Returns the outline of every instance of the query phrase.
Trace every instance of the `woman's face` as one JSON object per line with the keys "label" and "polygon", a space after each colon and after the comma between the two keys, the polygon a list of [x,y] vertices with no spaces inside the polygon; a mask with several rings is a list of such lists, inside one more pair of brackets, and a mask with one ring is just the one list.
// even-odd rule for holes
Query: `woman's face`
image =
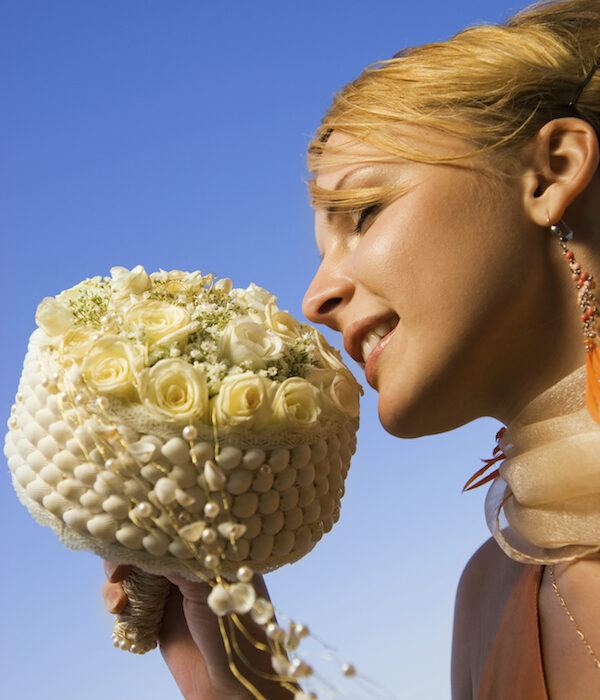
{"label": "woman's face", "polygon": [[[316,240],[323,260],[304,298],[304,313],[312,322],[323,323],[343,333],[345,349],[364,367],[367,382],[379,392],[379,415],[384,428],[394,435],[410,437],[448,430],[481,415],[499,415],[511,411],[510,383],[536,367],[536,315],[545,322],[548,289],[542,239],[546,234],[525,215],[522,177],[492,177],[489,162],[482,159],[434,165],[407,161],[380,164],[367,162],[377,151],[336,131],[330,136],[330,145],[347,149],[349,154],[364,154],[366,162],[329,167],[317,173],[317,184],[325,189],[373,187],[401,184],[404,194],[373,211],[341,214],[316,211]],[[438,155],[455,155],[467,149],[458,139],[434,137],[421,128],[412,130],[405,140]]]}

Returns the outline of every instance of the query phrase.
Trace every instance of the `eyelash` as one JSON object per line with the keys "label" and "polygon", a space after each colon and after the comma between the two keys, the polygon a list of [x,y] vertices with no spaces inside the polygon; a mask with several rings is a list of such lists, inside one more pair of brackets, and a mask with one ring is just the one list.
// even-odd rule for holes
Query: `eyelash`
{"label": "eyelash", "polygon": [[376,213],[380,207],[377,205],[371,205],[361,210],[356,223],[354,226],[353,231],[356,234],[361,234],[363,226],[368,217]]}

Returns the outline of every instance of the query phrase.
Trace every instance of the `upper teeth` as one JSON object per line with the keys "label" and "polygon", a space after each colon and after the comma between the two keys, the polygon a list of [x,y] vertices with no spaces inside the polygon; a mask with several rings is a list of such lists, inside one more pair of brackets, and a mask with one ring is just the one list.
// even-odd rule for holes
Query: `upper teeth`
{"label": "upper teeth", "polygon": [[382,324],[368,332],[362,342],[361,350],[362,349],[363,362],[366,362],[369,356],[372,351],[382,338],[384,338],[395,327],[396,323],[394,322],[389,322]]}

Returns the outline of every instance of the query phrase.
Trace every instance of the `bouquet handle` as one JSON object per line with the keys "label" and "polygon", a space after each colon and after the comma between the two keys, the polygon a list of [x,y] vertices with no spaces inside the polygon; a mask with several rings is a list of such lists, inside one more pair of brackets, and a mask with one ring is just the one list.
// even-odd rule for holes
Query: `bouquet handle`
{"label": "bouquet handle", "polygon": [[123,587],[128,599],[127,605],[122,612],[116,615],[112,639],[115,647],[138,654],[143,654],[156,647],[165,605],[171,588],[170,582],[164,577],[148,573],[132,567],[128,575],[123,582]]}

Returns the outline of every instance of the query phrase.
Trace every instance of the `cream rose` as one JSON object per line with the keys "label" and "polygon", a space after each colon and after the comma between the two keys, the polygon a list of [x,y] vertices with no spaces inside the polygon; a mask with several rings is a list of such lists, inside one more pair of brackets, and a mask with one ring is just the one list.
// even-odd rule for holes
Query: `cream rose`
{"label": "cream rose", "polygon": [[82,364],[82,374],[87,383],[97,392],[115,394],[130,397],[136,397],[136,390],[135,386],[137,373],[143,365],[143,355],[139,348],[114,336],[106,336],[92,345]]}
{"label": "cream rose", "polygon": [[273,414],[271,422],[286,428],[295,429],[301,429],[311,427],[318,421],[321,414],[321,408],[320,393],[318,389],[305,379],[292,377],[281,383],[276,392],[273,401]]}
{"label": "cream rose", "polygon": [[327,369],[311,368],[307,376],[307,380],[319,389],[333,407],[347,416],[356,418],[359,414],[359,396],[362,390],[360,386],[348,371],[339,371],[331,369]]}
{"label": "cream rose", "polygon": [[269,292],[253,283],[252,283],[245,289],[238,289],[234,290],[235,294],[244,302],[253,309],[263,314],[267,305],[267,304],[276,302],[277,298]]}
{"label": "cream rose", "polygon": [[72,328],[65,333],[60,344],[60,351],[65,359],[79,361],[87,355],[96,341],[94,339],[95,331],[85,328]]}
{"label": "cream rose", "polygon": [[257,369],[264,368],[268,361],[277,360],[283,355],[284,343],[279,336],[247,317],[241,317],[229,322],[223,333],[221,342],[223,354],[235,365],[245,362],[250,362],[253,368]]}
{"label": "cream rose", "polygon": [[124,317],[125,324],[133,328],[142,328],[145,332],[147,340],[151,343],[168,343],[183,338],[198,328],[198,323],[192,322],[186,310],[182,307],[159,300],[148,300],[137,303],[128,310]]}
{"label": "cream rose", "polygon": [[159,360],[152,368],[141,371],[139,381],[139,389],[142,400],[147,407],[154,412],[174,421],[204,420],[208,413],[208,389],[204,373],[180,358]]}
{"label": "cream rose", "polygon": [[38,306],[36,311],[35,318],[37,325],[49,336],[56,336],[64,333],[73,325],[74,319],[73,315],[69,309],[58,301],[53,297],[45,297]]}
{"label": "cream rose", "polygon": [[259,429],[267,425],[271,417],[271,403],[270,398],[273,382],[264,377],[248,372],[229,376],[222,381],[219,392],[211,401],[211,408],[212,422],[218,426],[232,426]]}
{"label": "cream rose", "polygon": [[286,311],[280,311],[274,303],[268,303],[265,308],[265,322],[268,327],[280,336],[289,341],[294,341],[301,335],[301,327],[299,322],[290,314]]}
{"label": "cream rose", "polygon": [[317,348],[326,366],[336,370],[348,371],[341,358],[340,352],[329,344],[321,332],[313,328],[314,332],[314,337]]}
{"label": "cream rose", "polygon": [[152,288],[152,282],[145,270],[141,265],[136,265],[131,271],[126,268],[118,266],[112,267],[110,271],[112,279],[111,285],[113,292],[118,296],[127,296],[131,294],[138,295]]}

